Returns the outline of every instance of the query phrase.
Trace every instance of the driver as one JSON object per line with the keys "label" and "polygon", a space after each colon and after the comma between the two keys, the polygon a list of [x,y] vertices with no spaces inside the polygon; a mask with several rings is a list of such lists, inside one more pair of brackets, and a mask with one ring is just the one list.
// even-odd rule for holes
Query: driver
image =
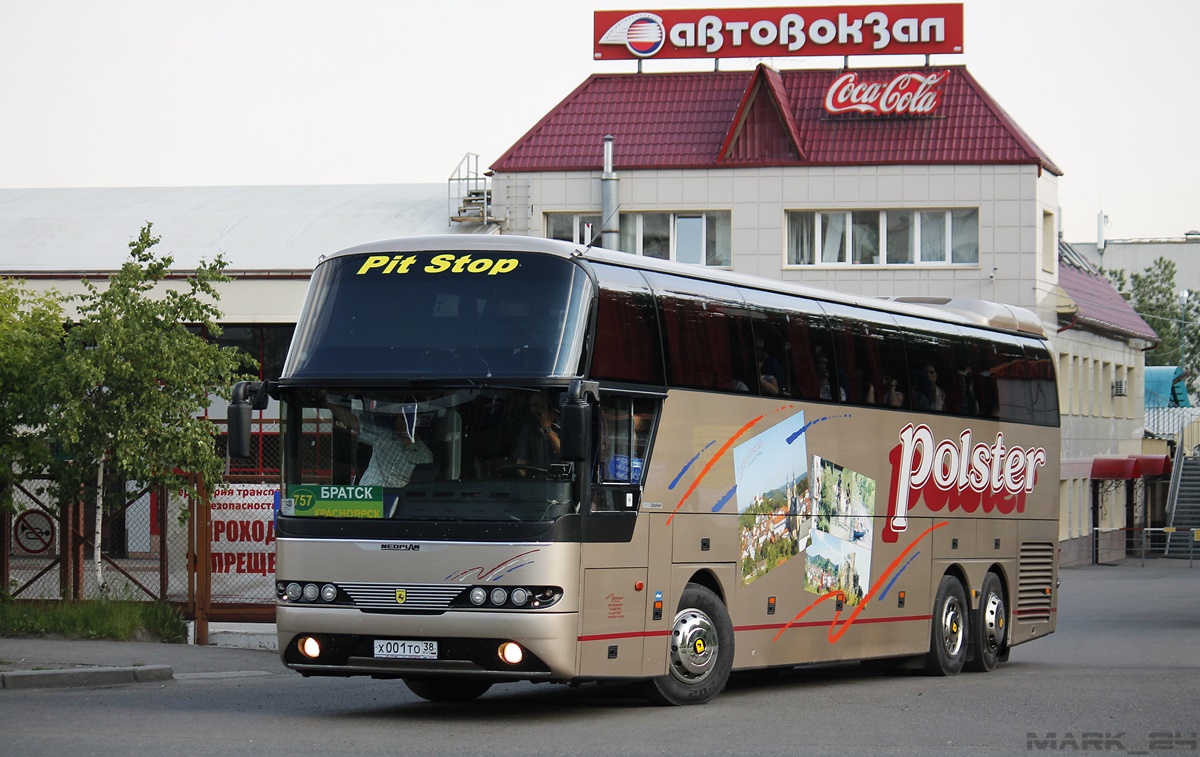
{"label": "driver", "polygon": [[[547,392],[542,391],[532,396],[529,402],[530,417],[518,436],[515,454],[516,465],[547,470],[551,464],[561,460],[561,443],[557,424],[558,411]],[[521,476],[526,472],[521,469]]]}

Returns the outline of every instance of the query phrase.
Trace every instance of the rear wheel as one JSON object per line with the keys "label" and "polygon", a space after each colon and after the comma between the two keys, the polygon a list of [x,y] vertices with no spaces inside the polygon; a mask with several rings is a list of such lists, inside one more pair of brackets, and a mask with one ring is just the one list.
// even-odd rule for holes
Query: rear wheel
{"label": "rear wheel", "polygon": [[972,670],[980,672],[989,672],[997,667],[1007,647],[1007,613],[1001,581],[995,573],[989,572],[984,580],[980,595],[980,605],[971,625],[971,636],[973,655],[967,666]]}
{"label": "rear wheel", "polygon": [[434,702],[465,702],[474,700],[486,693],[492,685],[490,681],[466,678],[448,677],[404,678],[404,683],[413,693],[422,698]]}
{"label": "rear wheel", "polygon": [[934,604],[931,633],[930,649],[926,659],[926,670],[929,674],[946,676],[958,674],[963,668],[968,653],[969,609],[962,585],[957,578],[946,574],[941,580]]}
{"label": "rear wheel", "polygon": [[717,696],[725,687],[732,667],[734,650],[733,627],[727,611],[720,599],[709,589],[698,584],[688,584],[684,591],[672,626],[668,662],[668,674],[646,682],[645,691],[648,698],[657,704],[670,705],[704,704]]}

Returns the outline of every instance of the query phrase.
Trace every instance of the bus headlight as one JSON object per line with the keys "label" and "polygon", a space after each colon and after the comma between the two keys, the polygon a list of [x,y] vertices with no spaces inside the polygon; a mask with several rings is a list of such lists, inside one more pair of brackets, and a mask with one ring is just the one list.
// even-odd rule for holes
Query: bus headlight
{"label": "bus headlight", "polygon": [[337,588],[331,584],[327,584],[322,587],[320,595],[325,602],[333,602],[337,597]]}
{"label": "bus headlight", "polygon": [[480,587],[475,587],[470,591],[469,598],[471,603],[476,606],[481,606],[487,601],[487,591]]}
{"label": "bus headlight", "polygon": [[508,594],[506,590],[502,588],[495,588],[490,592],[490,597],[492,604],[499,606],[503,605],[506,601],[508,597]]}
{"label": "bus headlight", "polygon": [[500,645],[498,652],[500,659],[505,663],[512,665],[516,665],[522,662],[523,658],[523,650],[519,645],[513,642],[505,642]]}
{"label": "bus headlight", "polygon": [[315,659],[319,657],[321,651],[320,644],[316,638],[310,636],[300,637],[297,643],[297,647],[302,654],[311,659]]}
{"label": "bus headlight", "polygon": [[303,596],[305,600],[311,602],[316,600],[319,595],[320,591],[316,584],[312,583],[304,585],[303,592]]}
{"label": "bus headlight", "polygon": [[290,582],[286,588],[286,595],[289,600],[296,601],[302,596],[302,588],[297,582]]}
{"label": "bus headlight", "polygon": [[512,604],[519,606],[523,605],[530,599],[530,594],[526,589],[518,587],[512,590],[510,597]]}

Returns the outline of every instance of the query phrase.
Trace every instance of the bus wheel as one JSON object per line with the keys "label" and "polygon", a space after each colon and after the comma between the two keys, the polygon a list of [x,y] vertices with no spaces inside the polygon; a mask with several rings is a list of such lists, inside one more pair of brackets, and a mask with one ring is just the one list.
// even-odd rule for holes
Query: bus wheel
{"label": "bus wheel", "polygon": [[989,572],[982,585],[979,610],[971,625],[973,656],[967,665],[971,670],[982,672],[990,672],[1000,663],[1002,653],[1006,650],[1007,613],[1000,579],[993,573]]}
{"label": "bus wheel", "polygon": [[946,676],[958,674],[964,666],[968,650],[969,609],[961,583],[954,576],[946,575],[941,580],[933,609],[930,649],[926,661],[926,670],[929,674]]}
{"label": "bus wheel", "polygon": [[647,682],[645,692],[650,701],[664,705],[704,704],[717,696],[725,687],[732,667],[734,651],[733,627],[728,612],[719,598],[709,588],[692,583],[685,588],[672,626],[668,662],[668,674]]}
{"label": "bus wheel", "polygon": [[404,683],[413,693],[422,698],[434,702],[464,702],[473,701],[488,691],[492,685],[491,681],[477,679],[450,677],[413,677],[404,679]]}

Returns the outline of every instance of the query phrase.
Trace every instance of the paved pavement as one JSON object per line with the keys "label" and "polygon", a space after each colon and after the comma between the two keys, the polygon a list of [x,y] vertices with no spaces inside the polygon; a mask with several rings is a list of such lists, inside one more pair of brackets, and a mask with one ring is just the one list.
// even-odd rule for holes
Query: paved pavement
{"label": "paved pavement", "polygon": [[[99,641],[44,638],[0,638],[0,689],[100,686],[177,679],[289,674],[276,653],[275,625],[212,623],[209,630],[210,645]],[[1170,592],[1175,583],[1156,579],[1192,573],[1186,560],[1152,560],[1141,568],[1137,559],[1130,559],[1115,568],[1090,567],[1062,569],[1060,577],[1066,590],[1074,576],[1089,585],[1097,580],[1106,581],[1109,602],[1114,592],[1125,594],[1131,599],[1156,605],[1175,601]],[[1200,565],[1194,574],[1200,576]]]}
{"label": "paved pavement", "polygon": [[275,651],[274,624],[228,624],[210,623],[210,646],[131,641],[124,642],[43,638],[0,638],[0,689],[101,686],[177,679],[288,674]]}

